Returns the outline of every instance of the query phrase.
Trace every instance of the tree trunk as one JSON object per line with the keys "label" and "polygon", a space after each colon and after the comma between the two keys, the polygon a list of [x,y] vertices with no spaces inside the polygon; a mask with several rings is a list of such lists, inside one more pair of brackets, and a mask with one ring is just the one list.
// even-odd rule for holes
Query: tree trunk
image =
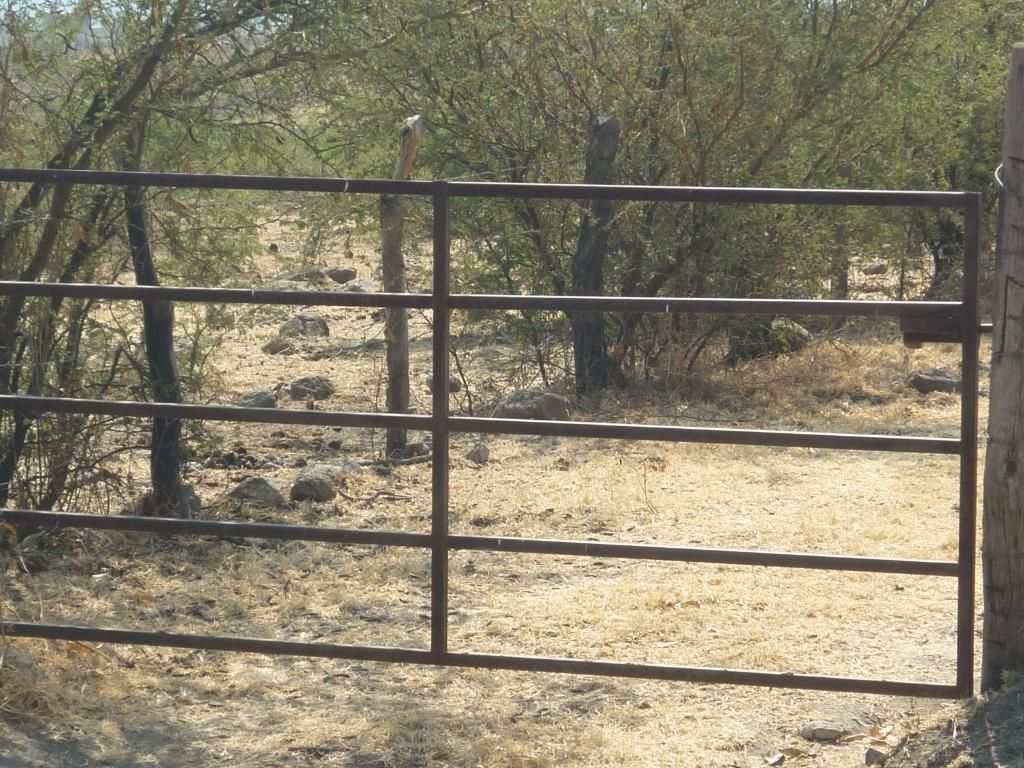
{"label": "tree trunk", "polygon": [[[607,250],[609,229],[614,205],[608,200],[592,200],[581,222],[577,248],[572,261],[573,295],[603,295],[603,265]],[[607,353],[603,314],[597,312],[573,313],[570,317],[572,327],[577,395],[588,395],[604,388],[609,384],[613,362]],[[587,154],[584,184],[607,184],[618,147],[620,124],[614,117],[602,117],[594,120],[591,126],[591,135]]]}
{"label": "tree trunk", "polygon": [[[180,481],[181,447],[181,423],[179,419],[157,419],[153,420],[150,454],[151,494],[151,511],[157,514],[184,517],[190,517],[190,509]],[[143,301],[143,330],[154,400],[158,402],[181,403],[181,390],[173,346],[174,307],[170,301]],[[126,187],[125,193],[128,237],[137,285],[159,285],[148,234],[143,187]]]}
{"label": "tree trunk", "polygon": [[[409,346],[407,309],[395,307],[385,309],[385,331],[387,375],[386,406],[389,413],[407,413],[409,404]],[[403,227],[403,204],[400,195],[383,195],[379,207],[382,232],[382,275],[383,291],[391,293],[407,293],[405,266],[402,251]],[[414,163],[422,132],[422,119],[417,115],[406,120],[401,130],[401,146],[393,178],[397,180],[407,179]],[[386,458],[404,451],[407,443],[406,429],[388,428],[386,435]]]}
{"label": "tree trunk", "polygon": [[983,548],[984,612],[982,690],[999,688],[1005,671],[1024,669],[1024,398],[1020,395],[1024,382],[1024,197],[1024,43],[1015,44],[1008,86],[1008,105],[1004,141],[997,252],[988,447],[984,478]]}

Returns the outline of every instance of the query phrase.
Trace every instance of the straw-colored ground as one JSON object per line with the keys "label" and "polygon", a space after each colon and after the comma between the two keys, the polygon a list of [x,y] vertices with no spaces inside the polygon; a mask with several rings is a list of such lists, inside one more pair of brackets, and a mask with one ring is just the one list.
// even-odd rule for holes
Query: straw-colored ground
{"label": "straw-colored ground", "polygon": [[[410,768],[414,766],[859,766],[869,748],[893,755],[904,735],[937,714],[933,701],[584,677],[430,668],[7,639],[0,674],[0,766],[344,766],[348,768]],[[948,682],[953,680],[956,585],[951,579],[456,552],[450,557],[452,649]],[[463,457],[479,436],[454,436],[450,518],[455,532],[943,559],[956,558],[958,460],[932,456],[534,438],[487,438],[491,460],[481,467]],[[160,539],[133,534],[64,532],[53,543],[47,569],[28,576],[8,557],[0,597],[4,618],[424,648],[429,636],[429,559],[420,551],[229,540]],[[936,346],[909,353],[883,331],[881,339],[822,341],[797,355],[704,374],[701,384],[668,391],[658,383],[611,394],[580,419],[956,436],[959,397],[918,394],[905,385],[910,370],[938,365],[956,370],[956,349]],[[210,424],[206,445],[278,459],[278,468],[226,469],[192,464],[188,478],[204,501],[204,517],[427,531],[429,522],[430,466],[424,462],[359,474],[333,502],[270,510],[229,503],[224,491],[254,472],[288,481],[299,471],[295,463],[337,456],[368,460],[379,454],[383,435],[362,431]],[[330,376],[339,392],[319,408],[362,410],[381,407],[382,352],[368,351],[325,360],[263,355],[259,348],[290,311],[277,309],[240,325],[226,351],[215,358],[218,402],[310,372]],[[479,339],[461,357],[477,412],[524,370],[513,346]],[[379,338],[383,324],[368,310],[329,310],[332,340]],[[426,320],[414,318],[414,400],[423,413],[430,408],[423,378],[430,368]],[[841,720],[856,730],[838,743],[812,743],[797,734],[807,722]],[[453,398],[453,408],[466,409],[465,391]]]}

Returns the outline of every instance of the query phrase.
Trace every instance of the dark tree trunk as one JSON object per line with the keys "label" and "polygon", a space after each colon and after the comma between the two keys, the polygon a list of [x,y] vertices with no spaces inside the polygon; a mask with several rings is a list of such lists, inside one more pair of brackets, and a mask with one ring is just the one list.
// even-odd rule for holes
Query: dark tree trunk
{"label": "dark tree trunk", "polygon": [[[603,295],[603,267],[608,245],[608,233],[613,211],[613,203],[607,200],[593,200],[582,218],[577,248],[572,261],[573,295]],[[603,389],[609,384],[613,363],[607,351],[603,313],[573,313],[570,317],[572,327],[577,395],[587,395]],[[591,126],[591,136],[587,154],[584,184],[607,184],[618,147],[620,128],[618,121],[611,117],[596,118]]]}
{"label": "dark tree trunk", "polygon": [[[157,419],[153,420],[150,456],[151,491],[151,511],[157,514],[184,517],[190,517],[189,505],[180,482],[181,448],[181,423],[179,419]],[[143,329],[153,397],[156,402],[181,403],[181,388],[173,349],[174,307],[170,301],[143,301]],[[142,285],[160,285],[154,265],[147,225],[144,192],[141,187],[127,187],[125,191],[128,237],[137,284]]]}

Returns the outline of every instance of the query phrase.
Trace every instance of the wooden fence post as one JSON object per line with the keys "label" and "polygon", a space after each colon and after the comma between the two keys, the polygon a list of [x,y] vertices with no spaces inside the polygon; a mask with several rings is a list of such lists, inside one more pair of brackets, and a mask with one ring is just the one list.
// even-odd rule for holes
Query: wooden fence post
{"label": "wooden fence post", "polygon": [[1004,136],[996,268],[988,446],[984,478],[983,530],[984,610],[982,691],[1000,687],[1004,672],[1024,668],[1024,393],[1024,197],[1024,42],[1014,45],[1010,75],[1007,80],[1008,104]]}
{"label": "wooden fence post", "polygon": [[[408,314],[406,308],[394,307],[385,310],[385,330],[387,375],[386,404],[387,412],[406,414],[409,404],[409,355]],[[400,195],[383,195],[379,204],[382,233],[382,277],[383,291],[391,293],[407,293],[406,272],[402,251],[403,227],[403,203]],[[401,144],[393,179],[402,180],[409,178],[422,134],[422,118],[417,115],[409,118],[403,124],[400,136]],[[388,428],[386,435],[385,457],[389,458],[405,449],[407,442],[407,431],[400,428]]]}

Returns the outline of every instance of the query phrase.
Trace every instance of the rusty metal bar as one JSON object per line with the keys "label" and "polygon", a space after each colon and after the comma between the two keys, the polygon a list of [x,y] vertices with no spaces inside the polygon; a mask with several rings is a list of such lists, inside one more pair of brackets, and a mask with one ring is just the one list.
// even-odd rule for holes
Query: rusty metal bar
{"label": "rusty metal bar", "polygon": [[974,626],[976,538],[978,438],[979,321],[978,313],[981,195],[970,194],[970,202],[965,208],[964,246],[962,336],[961,438],[958,561],[960,569],[958,588],[956,684],[960,696],[967,699],[974,694]]}
{"label": "rusty metal bar", "polygon": [[898,317],[912,315],[927,317],[958,317],[961,310],[960,302],[924,301],[888,302],[882,301],[719,298],[562,296],[484,294],[454,294],[451,298],[452,309],[503,310],[585,311],[619,311],[657,313],[794,315],[840,315],[874,317]]}
{"label": "rusty metal bar", "polygon": [[365,661],[453,666],[473,668],[622,677],[708,684],[724,684],[936,698],[954,698],[957,694],[957,687],[939,683],[754,671],[738,669],[708,668],[533,656],[502,655],[465,652],[447,652],[436,657],[429,651],[409,648],[332,644],[217,635],[207,635],[34,623],[13,622],[2,625],[8,636],[96,643],[115,643],[179,648],[195,650],[239,652]]}
{"label": "rusty metal bar", "polygon": [[409,429],[428,430],[432,421],[430,415],[327,411],[315,411],[303,409],[255,408],[233,406],[160,403],[87,399],[0,395],[0,410],[17,410],[33,413],[49,412],[91,414],[120,417],[167,418],[256,423],[373,428],[401,427]]}
{"label": "rusty metal bar", "polygon": [[[599,199],[665,202],[701,202],[747,204],[795,204],[922,207],[926,208],[965,207],[968,203],[964,193],[927,191],[881,191],[877,190],[644,186],[448,181],[451,197],[534,199]],[[24,169],[2,168],[0,172],[0,181],[105,185],[127,185],[183,188],[374,194],[430,195],[434,193],[434,182],[243,175],[188,174],[141,171],[134,172],[87,170]]]}
{"label": "rusty metal bar", "polygon": [[[447,431],[504,434],[723,444],[775,447],[799,447],[828,449],[959,455],[961,441],[953,438],[807,432],[628,424],[463,417],[447,417]],[[210,405],[199,405],[0,395],[0,409],[13,409],[30,412],[84,413],[113,416],[142,417],[374,428],[400,427],[424,430],[433,429],[433,417],[426,415],[301,410]]]}
{"label": "rusty metal bar", "polygon": [[264,304],[299,306],[374,307],[402,307],[414,309],[429,309],[431,305],[430,294],[356,293],[341,291],[301,291],[246,288],[207,288],[166,286],[114,285],[50,282],[0,281],[0,295],[83,298],[118,300],[165,301],[207,303]]}
{"label": "rusty metal bar", "polygon": [[922,560],[914,560],[752,550],[741,550],[607,542],[518,538],[452,534],[449,538],[451,550],[529,554],[578,556],[693,563],[708,563],[747,566],[810,569],[851,572],[867,572],[924,576],[956,577],[960,571],[957,562]]}
{"label": "rusty metal bar", "polygon": [[157,534],[302,541],[335,544],[429,548],[431,538],[425,533],[283,524],[156,517],[109,515],[52,511],[13,509],[0,509],[0,521],[46,529],[76,528],[83,529],[130,531]]}
{"label": "rusty metal bar", "polygon": [[431,655],[438,660],[448,651],[448,622],[449,496],[449,297],[450,287],[449,264],[450,231],[449,185],[445,182],[436,182],[433,200],[433,296],[432,331],[433,365],[432,422],[432,501],[430,545],[431,549]]}
{"label": "rusty metal bar", "polygon": [[720,444],[775,447],[792,447],[870,451],[959,455],[961,441],[953,438],[807,432],[694,427],[667,425],[646,425],[591,422],[548,421],[469,417],[450,417],[451,431],[523,435]]}
{"label": "rusty metal bar", "polygon": [[[887,302],[883,301],[716,298],[509,295],[501,294],[451,294],[449,300],[450,309],[545,311],[586,311],[709,314],[818,315],[826,316],[903,317],[959,321],[960,302],[929,301]],[[413,309],[429,309],[433,307],[431,294],[355,293],[332,291],[302,291],[238,288],[207,288],[160,286],[134,286],[49,282],[0,281],[0,295],[84,298],[116,300],[167,301],[204,303],[267,304],[297,306],[372,307],[403,307]]]}
{"label": "rusty metal bar", "polygon": [[[685,547],[681,546],[449,534],[445,525],[447,550],[489,552],[508,554],[536,554],[764,567],[793,568],[851,572],[869,572],[923,576],[956,577],[961,573],[958,562],[866,557],[805,553]],[[71,528],[132,531],[159,534],[290,540],[353,545],[399,546],[435,550],[433,534],[422,533],[231,521],[112,515],[17,509],[0,509],[0,521],[48,529]]]}

